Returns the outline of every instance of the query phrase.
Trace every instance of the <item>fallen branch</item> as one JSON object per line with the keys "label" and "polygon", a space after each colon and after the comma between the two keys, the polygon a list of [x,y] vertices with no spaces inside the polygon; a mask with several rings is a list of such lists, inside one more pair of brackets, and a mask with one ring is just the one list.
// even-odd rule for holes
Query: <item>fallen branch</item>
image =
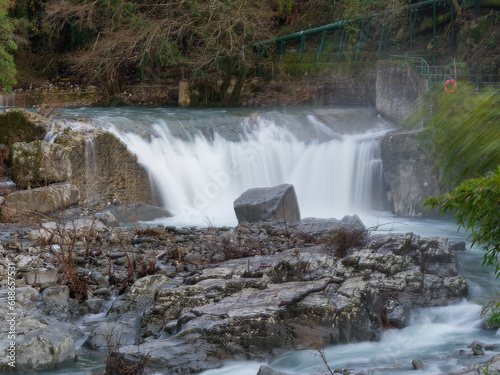
{"label": "fallen branch", "polygon": [[325,290],[328,285],[334,283],[339,284],[343,282],[343,278],[334,277],[330,277],[322,286],[308,290],[298,295],[287,301],[281,301],[278,307],[287,306],[295,304],[299,302],[310,294],[318,292]]}

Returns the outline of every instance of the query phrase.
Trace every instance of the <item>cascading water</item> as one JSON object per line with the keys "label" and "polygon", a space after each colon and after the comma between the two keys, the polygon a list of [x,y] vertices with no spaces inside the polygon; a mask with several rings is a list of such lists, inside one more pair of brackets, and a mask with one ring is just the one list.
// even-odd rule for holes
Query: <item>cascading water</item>
{"label": "cascading water", "polygon": [[86,197],[87,205],[91,206],[97,203],[99,199],[99,197],[96,186],[98,177],[95,160],[96,158],[96,153],[94,143],[92,138],[88,138],[85,142],[85,165]]}
{"label": "cascading water", "polygon": [[132,132],[123,130],[124,119],[105,117],[100,118],[101,125],[116,134],[138,158],[148,172],[153,185],[159,193],[163,206],[175,215],[175,223],[189,225],[205,225],[209,222],[216,225],[234,225],[236,221],[233,209],[233,201],[248,188],[273,186],[283,183],[292,183],[296,189],[302,216],[336,217],[380,207],[382,163],[380,157],[380,139],[388,129],[388,125],[374,116],[370,131],[341,132],[336,128],[337,124],[327,122],[312,113],[284,125],[278,113],[262,115],[250,113],[246,116],[234,116],[235,129],[220,128],[186,127],[178,118],[170,119],[166,117],[150,119],[146,137],[139,131]]}
{"label": "cascading water", "polygon": [[0,107],[11,107],[15,106],[16,100],[15,94],[14,93],[12,94],[6,94],[0,95]]}
{"label": "cascading water", "polygon": [[[379,140],[389,126],[367,109],[306,109],[255,111],[247,110],[233,110],[229,113],[223,110],[85,108],[61,110],[65,117],[92,117],[92,123],[112,130],[128,145],[147,169],[158,191],[162,193],[163,204],[177,214],[176,220],[185,213],[186,224],[195,225],[202,213],[219,218],[215,225],[223,225],[226,217],[234,225],[233,200],[247,188],[287,182],[295,184],[303,216],[342,216],[363,209],[377,208],[381,185],[381,168]],[[417,357],[425,363],[424,374],[441,374],[490,357],[493,351],[480,358],[459,354],[475,339],[489,344],[499,342],[495,332],[482,329],[480,318],[481,305],[489,301],[488,295],[497,290],[497,281],[489,270],[481,267],[481,251],[474,249],[458,254],[461,275],[468,281],[472,301],[450,306],[413,311],[409,326],[403,329],[386,331],[380,342],[351,344],[325,348],[326,358],[331,368],[348,367],[374,374],[414,374],[410,359]],[[387,212],[377,212],[378,221],[393,223],[390,229],[386,226],[378,229],[400,232],[414,232],[423,236],[443,236],[455,240],[465,240],[467,235],[456,232],[456,225],[449,221],[418,218],[394,218]],[[325,373],[325,367],[313,351],[284,353],[267,364],[277,370],[292,374],[310,374]],[[45,373],[89,375],[102,368],[102,359],[96,359],[91,355],[82,355],[72,367],[53,370]],[[220,369],[205,371],[202,375],[255,375],[261,364],[252,362],[229,363]],[[88,160],[90,169],[91,152],[89,148]],[[85,125],[74,123],[71,127]]]}

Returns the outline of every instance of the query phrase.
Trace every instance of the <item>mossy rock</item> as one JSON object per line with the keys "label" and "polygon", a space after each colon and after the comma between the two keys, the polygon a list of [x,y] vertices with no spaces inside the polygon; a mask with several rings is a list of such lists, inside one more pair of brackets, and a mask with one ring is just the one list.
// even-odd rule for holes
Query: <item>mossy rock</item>
{"label": "mossy rock", "polygon": [[43,186],[48,184],[66,181],[72,175],[72,168],[69,159],[69,150],[65,147],[61,145],[38,140],[31,142],[17,142],[11,146],[11,155],[10,165],[12,166],[11,173],[11,177],[16,184],[23,189],[35,186]]}
{"label": "mossy rock", "polygon": [[50,125],[50,120],[42,116],[27,111],[23,109],[13,108],[0,112],[0,144],[4,144],[10,147],[13,143],[20,142],[31,142],[37,140],[42,140],[46,134],[47,130]]}

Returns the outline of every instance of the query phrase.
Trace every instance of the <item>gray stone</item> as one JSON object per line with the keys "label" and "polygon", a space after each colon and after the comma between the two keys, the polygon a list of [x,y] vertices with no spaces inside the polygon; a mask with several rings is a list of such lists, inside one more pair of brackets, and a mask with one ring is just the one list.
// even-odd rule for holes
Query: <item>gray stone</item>
{"label": "gray stone", "polygon": [[110,288],[100,288],[96,290],[93,293],[94,296],[108,297],[112,294],[111,293],[109,289]]}
{"label": "gray stone", "polygon": [[234,201],[234,208],[239,223],[246,222],[252,223],[268,221],[278,223],[292,223],[300,220],[300,212],[294,187],[289,184],[284,184],[273,187],[263,188],[254,188],[246,191]]}
{"label": "gray stone", "polygon": [[297,223],[290,226],[290,230],[300,233],[311,234],[325,234],[341,228],[347,229],[351,231],[365,231],[366,227],[358,216],[359,215],[354,215],[350,216],[344,216],[341,221],[333,218],[323,219],[325,218],[304,218]]}
{"label": "gray stone", "polygon": [[471,349],[474,356],[484,356],[485,354],[482,348],[482,345],[477,343],[473,343],[475,344],[471,345]]}
{"label": "gray stone", "polygon": [[23,189],[35,186],[37,187],[65,181],[72,175],[72,169],[68,154],[68,149],[60,144],[50,143],[43,141],[35,141],[28,143],[22,142],[14,143],[11,148],[12,156],[11,158],[13,166],[12,171],[12,179],[19,187]]}
{"label": "gray stone", "polygon": [[104,300],[100,298],[92,298],[83,302],[82,305],[83,306],[87,308],[88,313],[95,314],[97,314],[103,311],[104,304]]}
{"label": "gray stone", "polygon": [[30,272],[24,275],[24,277],[26,280],[27,284],[34,285],[41,285],[53,283],[57,283],[59,278],[58,270],[45,270],[43,271],[38,271]]}
{"label": "gray stone", "polygon": [[[54,367],[69,361],[73,361],[76,357],[76,353],[74,341],[70,334],[59,329],[53,326],[36,329],[25,335],[18,335],[16,342],[16,371],[31,370],[40,370]],[[0,359],[0,369],[7,370],[4,357]]]}
{"label": "gray stone", "polygon": [[260,366],[259,370],[256,375],[288,375],[285,373],[276,371],[267,366],[263,365],[261,366]]}
{"label": "gray stone", "polygon": [[189,264],[196,264],[194,265],[202,264],[204,260],[200,253],[198,252],[191,252],[184,256],[184,261]]}
{"label": "gray stone", "polygon": [[497,374],[500,370],[500,354],[496,354],[488,361],[472,365],[468,368],[462,370],[447,372],[446,375],[475,375],[485,373],[487,368],[489,374]]}
{"label": "gray stone", "polygon": [[100,288],[105,288],[109,287],[109,280],[100,273],[96,271],[92,271],[90,275],[91,279],[95,282],[99,289]]}
{"label": "gray stone", "polygon": [[[148,357],[148,364],[153,368],[161,369],[169,374],[182,375],[199,373],[205,370],[217,368],[221,366],[221,360],[217,357],[217,353],[212,345],[208,344],[203,338],[198,335],[192,335],[188,341],[171,339],[150,341],[139,346],[135,345],[121,347],[118,352],[120,354],[130,361],[136,361],[142,355],[146,354]],[[244,359],[242,356],[238,359]]]}
{"label": "gray stone", "polygon": [[450,241],[449,244],[451,250],[456,251],[465,251],[466,249],[466,242],[464,241]]}
{"label": "gray stone", "polygon": [[[467,292],[467,285],[457,272],[454,252],[450,251],[446,240],[416,236],[411,234],[374,235],[362,246],[352,248],[341,261],[337,261],[327,246],[322,244],[296,249],[289,249],[272,256],[262,255],[222,262],[213,267],[207,267],[188,276],[171,279],[159,275],[151,276],[138,280],[128,292],[116,299],[108,314],[109,319],[127,320],[129,325],[136,328],[137,337],[146,337],[144,345],[121,347],[118,352],[128,360],[136,360],[146,353],[150,356],[151,366],[173,374],[196,373],[216,366],[217,358],[256,360],[268,360],[272,354],[287,350],[311,349],[311,334],[326,345],[353,342],[379,340],[382,334],[385,320],[381,313],[385,311],[402,327],[406,324],[405,311],[415,308],[444,305],[462,298]],[[331,275],[351,275],[345,278],[335,277],[330,279]]]}
{"label": "gray stone", "polygon": [[33,219],[33,215],[37,213],[47,213],[60,210],[71,206],[77,204],[80,198],[78,189],[74,186],[68,183],[60,183],[50,185],[45,187],[28,190],[17,191],[8,195],[5,203],[2,207],[2,217],[5,222],[19,221],[23,219]]}
{"label": "gray stone", "polygon": [[42,300],[46,303],[52,301],[56,303],[59,307],[64,308],[68,305],[69,297],[69,287],[65,286],[60,286],[50,287],[44,290],[42,294]]}
{"label": "gray stone", "polygon": [[382,142],[381,149],[384,166],[384,171],[383,176],[388,189],[387,194],[387,198],[391,211],[400,216],[411,216],[432,215],[432,210],[423,207],[422,203],[424,199],[441,194],[441,189],[438,181],[438,177],[434,170],[435,161],[430,159],[428,151],[424,141],[419,138],[419,133],[413,132],[409,133],[391,132],[386,135]]}
{"label": "gray stone", "polygon": [[81,218],[83,219],[72,220],[64,223],[58,222],[47,222],[42,224],[40,229],[31,230],[28,235],[31,241],[50,241],[53,243],[58,243],[62,242],[63,238],[71,240],[72,239],[79,239],[87,241],[93,237],[97,233],[107,232],[109,228],[105,226],[101,221],[88,218]]}
{"label": "gray stone", "polygon": [[107,322],[94,329],[85,342],[84,346],[91,349],[102,349],[106,348],[111,349],[117,348],[121,346],[131,345],[135,345],[137,331],[136,328],[131,326],[125,322]]}
{"label": "gray stone", "polygon": [[161,218],[174,216],[169,211],[156,206],[149,205],[141,202],[131,203],[125,205],[121,205],[106,209],[96,214],[97,217],[110,227],[117,226],[128,223],[143,221],[149,221]]}

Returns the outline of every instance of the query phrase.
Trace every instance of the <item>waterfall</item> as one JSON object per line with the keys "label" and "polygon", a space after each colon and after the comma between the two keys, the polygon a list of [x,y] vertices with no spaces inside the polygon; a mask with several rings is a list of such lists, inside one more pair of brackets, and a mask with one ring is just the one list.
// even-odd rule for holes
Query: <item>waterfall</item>
{"label": "waterfall", "polygon": [[97,189],[98,175],[96,165],[96,155],[95,146],[93,140],[89,137],[85,142],[85,149],[84,153],[85,161],[85,185],[86,197],[87,205],[91,206],[99,202],[99,195]]}
{"label": "waterfall", "polygon": [[14,92],[13,94],[0,94],[0,107],[14,107],[16,100]]}
{"label": "waterfall", "polygon": [[107,128],[119,137],[138,158],[149,174],[152,185],[159,194],[164,207],[175,214],[177,223],[205,225],[209,222],[216,225],[234,225],[236,221],[233,209],[233,201],[248,188],[272,186],[288,182],[295,185],[302,216],[329,217],[338,217],[380,207],[382,163],[380,156],[380,140],[387,130],[374,125],[372,130],[352,133],[339,133],[323,120],[314,115],[302,116],[298,120],[288,119],[290,123],[284,124],[282,119],[262,114],[232,118],[239,123],[237,130],[214,126],[208,129],[198,126],[195,130],[178,119],[155,118],[145,132],[136,122],[134,132],[131,124],[126,124],[127,131],[122,130],[124,119],[110,118],[100,119]]}

